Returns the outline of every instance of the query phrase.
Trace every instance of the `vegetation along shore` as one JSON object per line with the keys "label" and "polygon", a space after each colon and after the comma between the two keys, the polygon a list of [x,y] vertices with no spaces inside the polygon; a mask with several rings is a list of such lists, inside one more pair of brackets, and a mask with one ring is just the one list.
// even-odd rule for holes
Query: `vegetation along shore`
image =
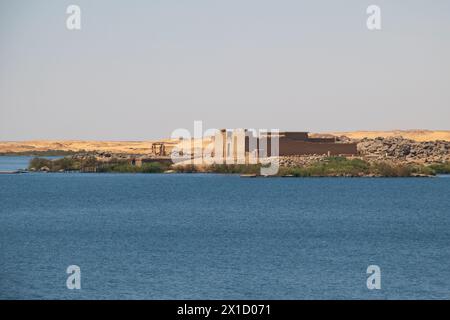
{"label": "vegetation along shore", "polygon": [[[123,159],[112,159],[108,162],[100,161],[93,157],[67,157],[59,159],[51,160],[43,158],[35,158],[30,161],[29,171],[52,172],[87,172],[110,173],[213,173],[228,174],[259,175],[261,165],[233,165],[217,164],[208,166],[200,165],[173,165],[168,162],[161,162],[155,161],[136,166]],[[426,165],[422,164],[403,164],[387,162],[370,162],[358,158],[350,159],[343,157],[327,157],[303,166],[281,166],[277,176],[290,177],[424,177],[450,173],[450,162]]]}

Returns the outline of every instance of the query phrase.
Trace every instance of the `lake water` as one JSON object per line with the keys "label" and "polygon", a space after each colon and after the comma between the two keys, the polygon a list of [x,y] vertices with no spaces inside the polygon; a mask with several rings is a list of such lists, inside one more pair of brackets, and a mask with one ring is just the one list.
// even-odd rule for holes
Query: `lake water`
{"label": "lake water", "polygon": [[[448,299],[450,294],[450,178],[275,178],[245,179],[237,176],[188,174],[171,175],[155,174],[142,175],[120,174],[57,174],[32,173],[15,175],[0,175],[0,299],[368,299]],[[66,267],[77,264],[81,269],[81,290],[67,290],[66,285]],[[370,264],[381,267],[381,290],[368,290],[366,269]]]}
{"label": "lake water", "polygon": [[[27,169],[29,162],[35,157],[31,156],[0,156],[0,171],[11,171]],[[53,159],[62,158],[60,157],[54,156],[51,156],[47,157],[40,157],[43,158],[49,159]]]}

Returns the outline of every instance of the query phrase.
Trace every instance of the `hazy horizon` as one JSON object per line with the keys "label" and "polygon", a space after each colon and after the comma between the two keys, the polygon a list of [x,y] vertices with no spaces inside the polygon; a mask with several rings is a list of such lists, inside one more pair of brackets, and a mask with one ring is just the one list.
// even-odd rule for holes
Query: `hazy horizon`
{"label": "hazy horizon", "polygon": [[[170,133],[166,136],[156,136],[151,138],[139,139],[98,139],[86,138],[82,139],[76,138],[44,138],[20,139],[12,140],[0,139],[0,142],[16,142],[39,141],[58,141],[62,142],[67,141],[86,141],[109,142],[131,142],[154,141],[168,139],[170,139]],[[311,134],[327,134],[337,132],[388,132],[403,131],[407,132],[420,131],[428,131],[433,132],[450,131],[445,129],[395,129],[391,130],[349,130],[329,131],[305,131],[307,132]],[[193,134],[193,128],[188,127],[184,128],[188,130]],[[304,131],[300,128],[297,130],[279,130],[282,131]],[[240,129],[238,128],[232,128],[228,127],[227,129]],[[203,128],[206,130],[211,128],[207,128]]]}
{"label": "hazy horizon", "polygon": [[[449,130],[450,104],[450,1],[440,0],[430,3],[423,0],[405,1],[313,1],[275,0],[221,1],[192,0],[188,2],[168,1],[45,0],[32,2],[21,0],[0,0],[0,141],[46,140],[83,140],[136,141],[166,138],[178,127],[193,131],[194,120],[202,120],[204,128],[277,128],[284,131],[307,131],[312,132],[394,130]],[[366,9],[371,3],[381,7],[382,31],[369,31],[366,27]],[[81,7],[81,30],[69,31],[66,27],[66,9],[71,3]]]}

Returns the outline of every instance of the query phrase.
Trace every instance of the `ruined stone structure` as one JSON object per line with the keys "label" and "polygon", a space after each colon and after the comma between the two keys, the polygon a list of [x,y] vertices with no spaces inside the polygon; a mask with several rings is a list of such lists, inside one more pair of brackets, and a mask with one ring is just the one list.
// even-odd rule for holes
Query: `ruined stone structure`
{"label": "ruined stone structure", "polygon": [[154,155],[162,156],[166,156],[166,152],[165,143],[163,142],[153,142],[151,146],[151,153]]}
{"label": "ruined stone structure", "polygon": [[279,138],[280,152],[280,156],[303,155],[337,155],[357,155],[357,143],[337,143],[335,138],[309,138],[307,132],[281,132]]}
{"label": "ruined stone structure", "polygon": [[[290,132],[268,133],[262,134],[259,138],[254,136],[252,132],[243,129],[229,130],[222,129],[215,137],[215,150],[219,158],[224,158],[230,162],[245,163],[256,163],[260,158],[264,158],[276,155],[282,156],[305,155],[325,155],[329,156],[338,155],[357,155],[357,143],[341,143],[336,141],[336,138],[310,138],[307,132]],[[272,147],[271,138],[278,139],[278,151]]]}

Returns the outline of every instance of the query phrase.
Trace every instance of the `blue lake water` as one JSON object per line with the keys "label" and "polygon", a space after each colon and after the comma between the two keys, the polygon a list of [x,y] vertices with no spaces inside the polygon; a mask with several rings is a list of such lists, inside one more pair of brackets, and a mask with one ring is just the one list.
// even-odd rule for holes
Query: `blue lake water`
{"label": "blue lake water", "polygon": [[27,169],[29,161],[34,157],[31,156],[0,156],[0,171],[11,171],[23,169]]}
{"label": "blue lake water", "polygon": [[[33,156],[0,156],[0,171],[12,171],[25,169],[27,168],[30,161],[30,160],[34,158]],[[51,157],[42,157],[40,158],[52,159],[56,159],[61,157],[53,156],[49,156]]]}
{"label": "blue lake water", "polygon": [[[450,178],[272,178],[250,179],[221,175],[50,174],[0,175],[0,299],[368,299],[448,299],[450,294]],[[81,290],[67,290],[66,285],[66,267],[77,264],[81,269]],[[368,290],[366,286],[366,268],[373,264],[381,267],[381,290]]]}

